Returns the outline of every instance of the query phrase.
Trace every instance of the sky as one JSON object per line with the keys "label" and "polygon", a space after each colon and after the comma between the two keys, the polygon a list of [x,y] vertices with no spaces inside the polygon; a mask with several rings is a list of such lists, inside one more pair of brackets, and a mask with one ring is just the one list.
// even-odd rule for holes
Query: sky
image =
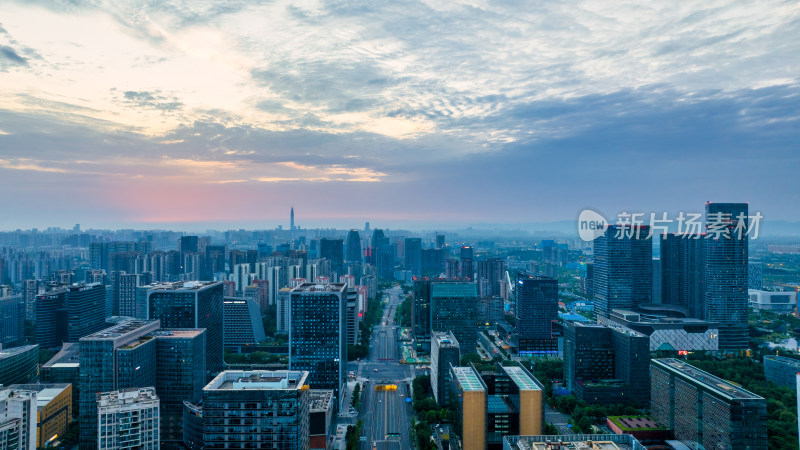
{"label": "sky", "polygon": [[768,220],[800,221],[800,5],[797,1],[525,1],[255,1],[5,1],[0,9],[0,229],[59,226],[127,228],[288,225],[288,209],[294,205],[299,226],[427,226],[481,223],[520,224],[572,220],[587,206],[611,215],[621,211],[699,211],[706,201],[747,201]]}

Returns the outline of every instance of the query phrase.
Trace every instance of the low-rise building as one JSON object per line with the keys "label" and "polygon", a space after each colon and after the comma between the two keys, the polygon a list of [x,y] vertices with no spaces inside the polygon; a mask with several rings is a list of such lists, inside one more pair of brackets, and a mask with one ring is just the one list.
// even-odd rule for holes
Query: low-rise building
{"label": "low-rise building", "polygon": [[797,296],[796,292],[790,291],[769,291],[750,289],[748,290],[751,308],[761,311],[761,310],[779,313],[785,313],[792,314],[797,308]]}
{"label": "low-rise building", "polygon": [[24,384],[34,382],[38,380],[39,356],[39,345],[27,345],[0,350],[0,385]]}
{"label": "low-rise building", "polygon": [[767,380],[791,389],[796,389],[796,374],[800,373],[800,360],[787,357],[772,355],[765,355],[763,360],[765,375]]}

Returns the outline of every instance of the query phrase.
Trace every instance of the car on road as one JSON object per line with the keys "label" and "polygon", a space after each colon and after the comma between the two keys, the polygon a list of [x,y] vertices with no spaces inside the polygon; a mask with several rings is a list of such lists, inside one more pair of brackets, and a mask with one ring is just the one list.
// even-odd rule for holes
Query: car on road
{"label": "car on road", "polygon": [[374,368],[374,372],[377,373],[378,371],[377,367],[375,370]]}

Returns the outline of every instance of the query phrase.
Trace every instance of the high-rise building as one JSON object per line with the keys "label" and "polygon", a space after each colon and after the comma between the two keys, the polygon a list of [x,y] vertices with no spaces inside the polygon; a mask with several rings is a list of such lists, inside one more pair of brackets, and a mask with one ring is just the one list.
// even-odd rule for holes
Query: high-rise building
{"label": "high-rise building", "polygon": [[435,248],[440,249],[444,248],[445,246],[445,234],[441,234],[437,233],[435,237]]}
{"label": "high-rise building", "polygon": [[413,297],[412,328],[415,339],[415,343],[420,350],[425,351],[430,351],[431,341],[431,322],[430,295],[431,281],[427,279],[419,279],[414,281]]}
{"label": "high-rise building", "polygon": [[452,333],[447,333],[433,332],[431,339],[430,377],[432,390],[435,399],[440,406],[447,407],[450,403],[450,398],[451,366],[458,366],[460,361],[460,351],[459,344],[455,337]]}
{"label": "high-rise building", "polygon": [[158,450],[160,446],[160,431],[159,400],[154,388],[150,387],[127,389],[96,394],[97,398],[97,415],[96,422],[98,426],[95,432],[99,450],[121,450],[125,449]]}
{"label": "high-rise building", "polygon": [[151,333],[156,343],[156,364],[155,387],[160,400],[161,438],[162,443],[175,444],[183,441],[183,401],[196,403],[201,400],[206,378],[205,357],[205,347],[206,329],[161,329]]}
{"label": "high-rise building", "polygon": [[290,318],[291,290],[290,288],[283,288],[278,292],[276,305],[277,307],[277,321],[276,332],[288,334],[290,332],[291,324]]}
{"label": "high-rise building", "polygon": [[476,346],[479,321],[478,311],[479,307],[477,284],[473,282],[431,282],[430,290],[431,330],[442,332],[452,331],[460,345],[462,353],[468,353],[473,352]]}
{"label": "high-rise building", "polygon": [[754,262],[752,261],[748,263],[748,289],[762,290],[763,286],[763,262]]}
{"label": "high-rise building", "polygon": [[500,296],[500,282],[505,279],[506,265],[505,259],[499,258],[491,258],[477,262],[477,280],[479,288],[479,295],[483,298]]}
{"label": "high-rise building", "polygon": [[460,270],[460,265],[458,259],[451,258],[446,260],[445,278],[449,280],[454,280],[459,278]]}
{"label": "high-rise building", "polygon": [[337,274],[337,276],[345,273],[343,269],[343,239],[332,239],[322,238],[320,241],[320,257],[329,260],[331,263],[331,270]]}
{"label": "high-rise building", "polygon": [[[146,311],[137,310],[137,291],[140,286],[145,286],[152,283],[152,273],[149,272],[141,274],[128,274],[123,272],[116,275],[117,287],[117,315],[131,317],[136,317],[145,318]],[[138,305],[140,309],[144,305]]]}
{"label": "high-rise building", "polygon": [[4,349],[0,349],[0,385],[25,384],[33,382],[38,379],[39,345],[27,345]]}
{"label": "high-rise building", "polygon": [[358,230],[352,229],[347,233],[346,246],[346,256],[345,261],[349,264],[359,264],[362,262],[361,243],[361,239]]}
{"label": "high-rise building", "polygon": [[421,238],[406,238],[404,242],[405,254],[405,268],[411,271],[412,275],[419,278],[422,274],[422,253]]}
{"label": "high-rise building", "polygon": [[661,281],[661,303],[683,307],[691,317],[703,318],[702,301],[703,254],[702,247],[704,243],[700,234],[681,234],[667,233],[660,241]]}
{"label": "high-rise building", "polygon": [[[748,224],[748,203],[715,203],[707,202],[705,206],[707,235],[704,240],[703,303],[703,319],[720,323],[720,351],[735,351],[749,348],[748,311],[748,238],[746,233]],[[739,233],[736,227],[741,217],[744,228],[744,232]]]}
{"label": "high-rise building", "polygon": [[22,294],[0,297],[0,344],[4,347],[14,347],[24,344],[24,337],[25,307],[24,298]]}
{"label": "high-rise building", "polygon": [[596,315],[607,317],[612,309],[632,309],[643,303],[652,303],[652,243],[649,234],[649,226],[631,226],[611,225],[606,229],[605,234],[594,240],[594,262],[593,277],[594,309]]}
{"label": "high-rise building", "polygon": [[39,290],[39,282],[33,278],[28,280],[23,280],[22,285],[22,292],[25,308],[25,319],[36,323],[36,300]]}
{"label": "high-rise building", "polygon": [[558,355],[558,340],[553,334],[553,327],[558,321],[558,280],[549,277],[527,273],[520,273],[517,277],[515,314],[517,321],[517,330],[520,354],[553,355]]}
{"label": "high-rise building", "polygon": [[293,207],[291,207],[290,212],[290,230],[295,230],[294,215],[294,211]]}
{"label": "high-rise building", "polygon": [[4,388],[0,390],[0,448],[5,449],[33,450],[37,449],[36,432],[37,399],[35,391]]}
{"label": "high-rise building", "polygon": [[458,397],[458,401],[452,401],[461,420],[456,420],[456,431],[461,437],[461,449],[466,450],[485,450],[487,441],[487,389],[480,377],[473,367],[452,367],[452,385],[454,399]]}
{"label": "high-rise building", "polygon": [[202,424],[205,446],[207,450],[238,448],[277,448],[291,450],[309,449],[309,373],[305,371],[244,371],[224,371],[203,388]]}
{"label": "high-rise building", "polygon": [[144,337],[159,329],[159,321],[133,320],[126,320],[111,327],[82,338],[79,340],[80,390],[79,408],[80,412],[80,448],[91,450],[98,448],[97,393],[147,386],[154,386],[156,381],[156,346],[152,339]]}
{"label": "high-rise building", "polygon": [[[37,410],[35,427],[36,431],[35,437],[31,439],[35,444],[35,448],[44,448],[58,437],[65,434],[72,420],[72,384],[47,384],[37,383],[35,384],[22,384],[12,385],[7,388],[12,391],[26,391],[35,393],[35,401]],[[10,448],[4,447],[0,443],[0,448]]]}
{"label": "high-rise building", "polygon": [[66,310],[67,320],[66,339],[71,342],[76,342],[81,338],[102,329],[106,326],[105,320],[106,316],[106,301],[107,295],[106,286],[100,283],[72,285],[67,288],[64,306]]}
{"label": "high-rise building", "polygon": [[525,435],[540,435],[544,430],[544,387],[530,372],[519,366],[504,366],[498,363],[493,371],[482,370],[480,374],[483,383],[487,390],[487,450],[499,450],[503,448],[503,440],[504,436]]}
{"label": "high-rise building", "polygon": [[620,326],[612,325],[585,324],[576,322],[567,322],[564,326],[564,374],[567,387],[579,398],[591,404],[610,404],[627,403],[639,406],[646,406],[649,399],[649,382],[648,375],[650,356],[649,339],[646,335]]}
{"label": "high-rise building", "polygon": [[223,354],[223,322],[224,306],[223,283],[219,282],[191,282],[179,283],[164,283],[151,285],[146,288],[146,298],[147,318],[160,321],[162,327],[183,329],[192,328],[206,328],[206,360],[207,380],[224,369]]}
{"label": "high-rise building", "polygon": [[704,448],[766,450],[768,446],[767,435],[767,401],[759,396],[677,359],[652,359],[650,368],[651,388],[651,409],[653,418],[674,431],[675,439],[700,445]]}
{"label": "high-rise building", "polygon": [[345,382],[345,370],[347,358],[347,290],[345,284],[321,284],[305,283],[292,290],[290,303],[289,364],[290,370],[309,371],[308,382],[316,388],[334,390],[338,404],[342,401],[341,391]]}
{"label": "high-rise building", "polygon": [[225,347],[230,346],[253,345],[263,342],[266,338],[264,328],[259,309],[259,305],[254,300],[245,298],[234,298],[226,297],[224,301],[224,314],[223,318],[224,330],[223,334]]}

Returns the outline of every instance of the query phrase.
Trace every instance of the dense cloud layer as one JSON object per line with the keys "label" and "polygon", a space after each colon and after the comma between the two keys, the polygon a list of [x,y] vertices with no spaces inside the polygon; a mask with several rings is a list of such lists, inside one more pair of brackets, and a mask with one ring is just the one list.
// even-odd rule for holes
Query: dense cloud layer
{"label": "dense cloud layer", "polygon": [[0,228],[53,225],[53,219],[106,226],[128,226],[142,223],[247,221],[275,225],[292,203],[309,218],[397,223],[470,222],[527,223],[575,218],[580,208],[590,206],[612,212],[627,209],[658,211],[697,210],[705,200],[748,201],[769,219],[800,220],[788,201],[800,191],[800,131],[800,7],[794,2],[709,1],[700,3],[640,2],[526,2],[524,7],[506,2],[268,2],[130,2],[123,8],[113,1],[9,1],[0,5],[0,186],[0,209],[16,213],[0,217]]}

